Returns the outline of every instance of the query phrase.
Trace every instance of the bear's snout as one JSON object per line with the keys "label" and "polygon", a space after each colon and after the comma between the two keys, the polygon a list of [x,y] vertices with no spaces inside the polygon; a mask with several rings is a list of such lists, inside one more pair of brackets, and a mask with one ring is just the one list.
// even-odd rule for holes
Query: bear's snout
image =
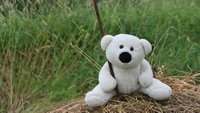
{"label": "bear's snout", "polygon": [[119,57],[120,61],[124,63],[129,63],[132,59],[132,58],[131,54],[127,52],[124,52],[120,54]]}

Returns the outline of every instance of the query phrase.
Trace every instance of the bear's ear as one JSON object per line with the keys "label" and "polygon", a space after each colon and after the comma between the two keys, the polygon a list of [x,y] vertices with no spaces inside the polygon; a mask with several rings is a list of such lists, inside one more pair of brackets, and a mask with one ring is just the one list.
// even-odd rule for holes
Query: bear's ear
{"label": "bear's ear", "polygon": [[106,35],[102,38],[101,43],[101,48],[104,50],[106,50],[110,42],[112,41],[113,37],[112,35]]}
{"label": "bear's ear", "polygon": [[152,48],[151,44],[145,39],[140,39],[140,43],[142,44],[144,51],[145,55],[149,54],[151,52]]}

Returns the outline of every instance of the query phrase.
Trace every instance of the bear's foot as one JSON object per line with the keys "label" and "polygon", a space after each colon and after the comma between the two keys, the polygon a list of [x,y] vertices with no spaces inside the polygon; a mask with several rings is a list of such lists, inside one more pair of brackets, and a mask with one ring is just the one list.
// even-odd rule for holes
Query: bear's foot
{"label": "bear's foot", "polygon": [[169,89],[158,88],[160,89],[155,89],[150,92],[149,95],[151,97],[155,99],[156,100],[166,100],[170,98],[172,93],[171,88]]}
{"label": "bear's foot", "polygon": [[86,93],[85,101],[88,106],[95,107],[103,106],[109,101],[103,98],[106,98],[101,96],[101,95],[90,92],[87,94]]}

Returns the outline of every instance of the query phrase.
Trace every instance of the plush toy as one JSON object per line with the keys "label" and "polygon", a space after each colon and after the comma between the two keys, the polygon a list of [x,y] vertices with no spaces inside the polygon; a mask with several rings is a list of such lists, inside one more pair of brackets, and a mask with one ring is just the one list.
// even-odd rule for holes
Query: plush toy
{"label": "plush toy", "polygon": [[99,75],[99,83],[92,91],[87,93],[85,99],[86,104],[93,107],[96,107],[105,105],[109,100],[111,98],[116,95],[115,88],[117,86],[119,93],[126,94],[134,93],[134,92],[138,91],[140,92],[148,95],[156,100],[165,100],[170,98],[172,93],[172,91],[170,87],[169,86],[154,78],[150,64],[144,59],[145,55],[149,54],[150,53],[152,49],[151,45],[148,41],[144,39],[140,39],[134,36],[126,34],[121,34],[114,36],[108,35],[104,36],[101,41],[101,48],[106,51],[106,56],[108,60],[112,63],[113,70],[115,75],[115,79],[110,73],[109,66],[108,67],[108,62],[105,63],[101,69]]}

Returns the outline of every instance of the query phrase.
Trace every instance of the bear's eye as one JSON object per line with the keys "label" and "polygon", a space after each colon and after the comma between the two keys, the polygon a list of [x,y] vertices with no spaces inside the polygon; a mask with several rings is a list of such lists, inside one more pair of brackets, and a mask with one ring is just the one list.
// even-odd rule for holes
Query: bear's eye
{"label": "bear's eye", "polygon": [[122,45],[120,45],[119,48],[121,49],[125,46]]}
{"label": "bear's eye", "polygon": [[132,47],[130,47],[130,50],[133,51],[135,49]]}

